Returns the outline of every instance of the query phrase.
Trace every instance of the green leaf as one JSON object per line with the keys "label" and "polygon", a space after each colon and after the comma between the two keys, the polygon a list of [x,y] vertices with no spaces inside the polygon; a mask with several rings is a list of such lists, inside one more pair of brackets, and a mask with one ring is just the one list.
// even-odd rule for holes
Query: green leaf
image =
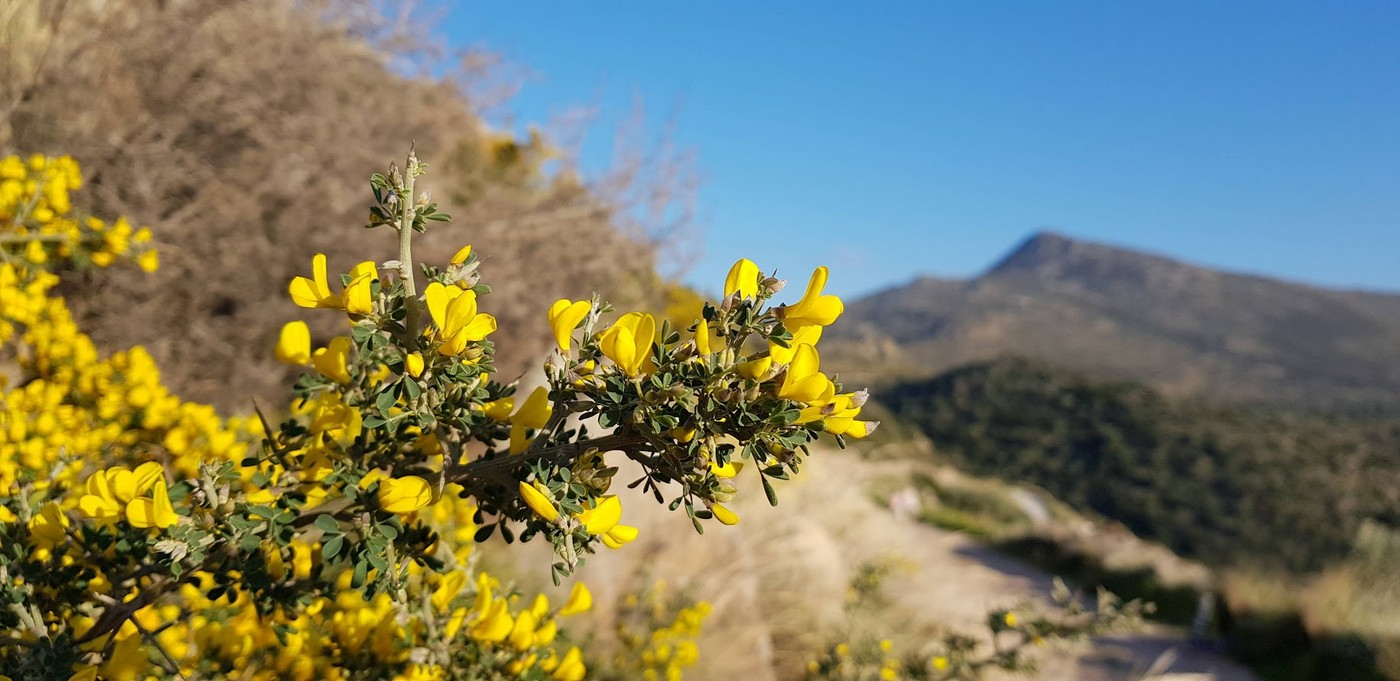
{"label": "green leaf", "polygon": [[477,530],[474,536],[474,541],[478,543],[486,541],[493,533],[496,527],[495,523],[482,526]]}
{"label": "green leaf", "polygon": [[334,560],[344,546],[344,535],[335,535],[324,542],[322,549],[323,560],[329,561]]}
{"label": "green leaf", "polygon": [[766,476],[760,476],[766,497],[771,506],[777,506],[777,499],[775,491],[772,485]]}
{"label": "green leaf", "polygon": [[314,523],[317,528],[327,535],[340,535],[340,529],[338,521],[332,516],[328,514],[321,514],[316,519]]}

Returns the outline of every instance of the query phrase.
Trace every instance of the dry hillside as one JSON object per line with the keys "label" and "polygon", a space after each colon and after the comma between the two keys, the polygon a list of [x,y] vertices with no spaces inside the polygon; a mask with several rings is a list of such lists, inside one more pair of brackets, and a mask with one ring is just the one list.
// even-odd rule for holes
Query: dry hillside
{"label": "dry hillside", "polygon": [[[442,61],[428,61],[430,37],[412,23],[396,23],[404,3],[363,0],[46,0],[38,2],[0,2],[0,151],[68,153],[80,160],[89,179],[81,198],[100,216],[124,215],[153,228],[163,265],[155,276],[128,271],[72,280],[66,291],[87,329],[108,349],[140,343],[149,346],[177,393],[243,412],[253,395],[273,404],[283,397],[288,374],[270,360],[270,347],[280,324],[299,315],[284,293],[291,276],[308,273],[313,252],[327,252],[333,270],[346,271],[358,260],[396,258],[392,234],[364,230],[369,175],[404,157],[411,143],[431,166],[426,183],[455,221],[425,238],[416,251],[421,260],[443,260],[465,242],[486,256],[483,272],[496,291],[482,305],[501,321],[499,369],[510,376],[545,348],[544,308],[557,297],[602,292],[635,303],[652,276],[657,231],[676,227],[674,210],[669,223],[649,222],[635,201],[653,208],[679,198],[680,178],[633,164],[592,183],[562,167],[545,173],[558,151],[538,135],[518,140],[489,129],[467,98],[472,79],[410,76]],[[315,331],[323,339],[340,330],[326,319]]]}

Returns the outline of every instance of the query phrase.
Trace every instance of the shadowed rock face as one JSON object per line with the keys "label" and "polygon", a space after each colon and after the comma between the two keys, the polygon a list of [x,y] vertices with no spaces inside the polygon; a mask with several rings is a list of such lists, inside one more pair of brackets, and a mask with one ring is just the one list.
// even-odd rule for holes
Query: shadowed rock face
{"label": "shadowed rock face", "polygon": [[866,378],[889,371],[905,375],[926,375],[963,363],[1004,355],[1024,355],[1104,375],[1142,380],[1170,394],[1318,406],[1394,405],[1400,402],[1400,295],[1326,289],[1267,278],[1227,273],[1135,251],[1040,232],[1029,238],[980,276],[964,281],[926,278],[852,302],[824,344],[828,362],[849,377]]}

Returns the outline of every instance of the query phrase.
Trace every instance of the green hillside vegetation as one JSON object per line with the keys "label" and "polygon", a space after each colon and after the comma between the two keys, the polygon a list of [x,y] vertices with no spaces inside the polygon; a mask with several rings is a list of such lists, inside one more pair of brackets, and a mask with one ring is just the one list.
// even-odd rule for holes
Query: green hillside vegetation
{"label": "green hillside vegetation", "polygon": [[966,366],[931,379],[897,384],[878,393],[893,414],[920,427],[944,456],[971,472],[1039,485],[1074,507],[1118,520],[1139,536],[1161,542],[1181,554],[1215,566],[1246,566],[1257,569],[1311,572],[1347,557],[1364,520],[1394,527],[1400,520],[1400,421],[1237,407],[1222,407],[1170,400],[1139,384],[1106,382],[1026,360],[1006,359]]}

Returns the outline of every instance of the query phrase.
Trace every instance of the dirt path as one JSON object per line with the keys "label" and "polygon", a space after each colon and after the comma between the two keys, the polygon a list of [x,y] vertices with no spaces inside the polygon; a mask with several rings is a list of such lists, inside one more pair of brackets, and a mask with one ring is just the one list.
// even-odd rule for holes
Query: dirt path
{"label": "dirt path", "polygon": [[[624,577],[645,569],[684,587],[715,605],[701,643],[702,661],[687,679],[787,679],[804,668],[811,651],[829,643],[833,631],[885,631],[904,650],[913,649],[946,628],[979,635],[988,610],[1048,598],[1053,579],[1041,571],[989,550],[963,535],[897,517],[875,502],[869,490],[880,480],[908,480],[908,465],[897,462],[868,463],[847,452],[823,451],[813,457],[796,480],[779,486],[779,507],[769,509],[760,489],[742,489],[735,507],[744,520],[736,527],[708,526],[704,537],[696,536],[683,515],[668,513],[652,501],[624,499],[624,521],[641,527],[641,538],[624,550],[592,556],[582,573],[602,605],[614,600],[637,582]],[[1166,671],[1192,679],[1255,681],[1245,669],[1210,651],[1192,647],[1170,629],[1156,628],[1066,649],[1038,651],[1042,669],[1031,678],[1046,681],[1118,681],[1136,678],[1166,651],[1173,650],[1178,658]],[[899,565],[884,585],[891,601],[884,612],[853,622],[844,608],[850,576],[859,564],[881,560]],[[611,630],[607,607],[597,612],[596,630]]]}

